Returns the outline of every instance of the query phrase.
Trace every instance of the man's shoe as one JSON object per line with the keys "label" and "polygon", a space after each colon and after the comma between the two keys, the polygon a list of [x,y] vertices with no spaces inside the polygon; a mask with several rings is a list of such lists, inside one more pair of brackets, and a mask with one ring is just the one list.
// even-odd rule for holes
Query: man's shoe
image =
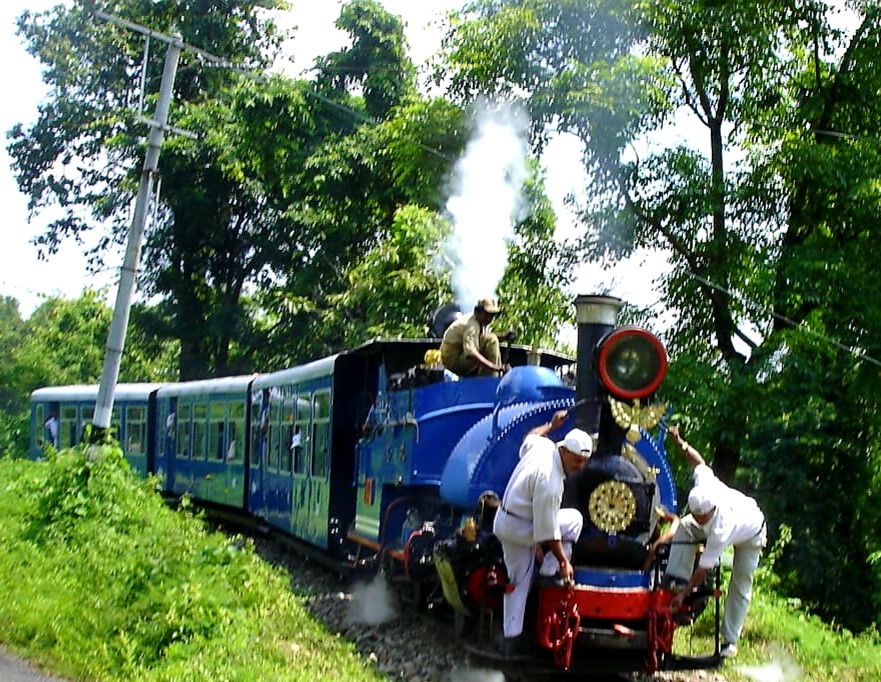
{"label": "man's shoe", "polygon": [[727,642],[729,643],[724,643],[720,651],[720,657],[728,659],[732,659],[736,657],[738,652],[737,647],[734,643]]}

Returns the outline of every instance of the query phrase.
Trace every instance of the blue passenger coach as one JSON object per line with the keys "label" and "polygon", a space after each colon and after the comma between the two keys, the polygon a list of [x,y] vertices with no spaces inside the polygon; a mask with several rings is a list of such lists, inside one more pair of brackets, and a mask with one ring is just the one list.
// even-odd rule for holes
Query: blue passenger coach
{"label": "blue passenger coach", "polygon": [[178,496],[186,494],[202,501],[239,508],[245,507],[247,422],[249,387],[257,376],[247,375],[163,385],[156,393],[156,458],[153,470],[163,481],[164,491]]}
{"label": "blue passenger coach", "polygon": [[[30,396],[30,456],[35,459],[43,456],[45,447],[51,444],[57,449],[69,448],[83,441],[86,433],[86,426],[92,422],[99,389],[98,385],[73,385],[69,386],[46,387],[35,390]],[[151,398],[159,388],[161,384],[145,383],[123,383],[116,386],[114,405],[111,417],[111,433],[121,444],[126,457],[133,469],[142,475],[153,468],[148,455],[153,452],[151,439],[154,432],[155,414],[152,409]],[[54,444],[50,429],[45,425],[51,416],[57,420]]]}

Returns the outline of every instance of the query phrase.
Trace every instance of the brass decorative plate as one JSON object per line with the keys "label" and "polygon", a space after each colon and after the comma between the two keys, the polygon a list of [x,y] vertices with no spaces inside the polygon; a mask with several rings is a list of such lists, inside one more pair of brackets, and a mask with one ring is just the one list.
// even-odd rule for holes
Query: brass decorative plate
{"label": "brass decorative plate", "polygon": [[598,486],[591,494],[589,502],[589,511],[590,519],[596,527],[607,533],[613,533],[622,531],[630,525],[636,513],[636,500],[632,491],[625,483],[618,481],[606,481]]}

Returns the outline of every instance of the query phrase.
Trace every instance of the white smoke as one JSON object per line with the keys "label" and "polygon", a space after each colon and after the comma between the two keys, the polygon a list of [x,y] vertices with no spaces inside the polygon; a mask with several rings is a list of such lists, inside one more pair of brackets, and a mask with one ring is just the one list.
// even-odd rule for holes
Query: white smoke
{"label": "white smoke", "polygon": [[349,622],[354,624],[377,625],[391,621],[397,616],[397,609],[395,597],[384,576],[380,573],[368,583],[359,583],[354,586],[352,592],[352,599],[349,605],[347,614]]}
{"label": "white smoke", "polygon": [[499,105],[481,104],[476,111],[474,136],[470,139],[463,156],[456,164],[446,209],[453,226],[453,232],[445,247],[445,256],[453,265],[452,284],[457,303],[467,312],[481,298],[495,295],[508,261],[508,243],[513,237],[515,223],[525,218],[527,207],[523,195],[523,186],[527,176],[527,148],[528,118],[522,110],[506,104]]}
{"label": "white smoke", "polygon": [[443,682],[505,682],[506,679],[504,674],[498,671],[476,668],[470,669],[454,668],[448,672]]}
{"label": "white smoke", "polygon": [[772,660],[765,665],[749,666],[736,666],[737,671],[754,682],[796,682],[802,679],[802,671],[798,665],[787,652],[775,647],[772,651]]}

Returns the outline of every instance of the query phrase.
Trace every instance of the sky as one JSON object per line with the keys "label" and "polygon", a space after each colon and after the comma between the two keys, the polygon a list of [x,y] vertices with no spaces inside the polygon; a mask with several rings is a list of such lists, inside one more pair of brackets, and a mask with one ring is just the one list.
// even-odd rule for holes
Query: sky
{"label": "sky", "polygon": [[[32,241],[57,214],[47,211],[29,217],[26,196],[18,191],[4,139],[0,154],[0,202],[5,216],[0,254],[0,294],[18,299],[21,313],[27,317],[48,296],[78,297],[86,286],[107,289],[109,304],[114,300],[122,250],[107,257],[107,270],[91,275],[87,270],[82,246],[70,242],[64,243],[58,253],[40,261]],[[60,0],[4,0],[0,5],[0,55],[7,66],[0,76],[0,85],[7,94],[0,110],[0,128],[5,132],[17,123],[27,124],[35,119],[38,105],[48,92],[41,79],[39,63],[26,52],[14,29],[15,19],[25,10],[39,11],[52,8]],[[291,11],[278,19],[283,27],[298,27],[286,50],[294,62],[287,70],[297,75],[311,66],[315,57],[341,47],[347,37],[332,26],[339,12],[339,3],[325,0],[293,0]],[[384,7],[404,20],[412,59],[418,66],[424,64],[440,45],[444,12],[462,6],[462,0],[381,0]],[[565,196],[584,187],[584,178],[577,141],[570,137],[560,137],[550,144],[542,159],[547,173],[547,191],[557,210],[559,231],[568,236],[578,227],[564,203]],[[663,267],[663,256],[649,254],[647,263],[626,264],[609,273],[601,273],[589,263],[579,269],[572,294],[597,293],[603,284],[612,287],[609,292],[633,303],[649,303],[654,297],[651,285],[652,275]],[[626,272],[639,274],[627,278]]]}

